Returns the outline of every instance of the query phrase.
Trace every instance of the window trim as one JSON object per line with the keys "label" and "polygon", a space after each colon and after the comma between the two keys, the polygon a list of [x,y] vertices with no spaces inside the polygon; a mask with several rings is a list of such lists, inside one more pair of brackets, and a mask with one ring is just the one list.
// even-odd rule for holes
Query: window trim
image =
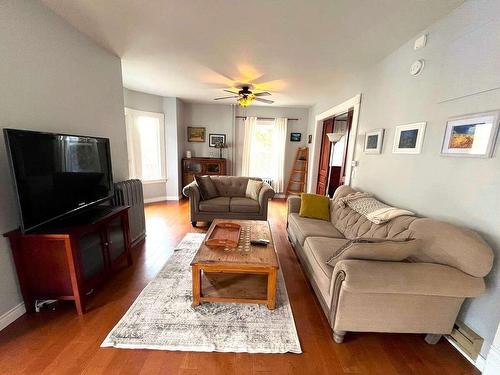
{"label": "window trim", "polygon": [[[143,111],[127,107],[124,107],[127,144],[129,177],[132,178],[138,178],[145,184],[150,184],[164,182],[168,181],[166,153],[166,131],[165,114],[160,112]],[[136,119],[141,116],[158,118],[160,125],[160,152],[161,174],[160,179],[156,178],[151,180],[136,176],[133,172],[134,155],[133,152],[134,149],[132,145],[133,143],[132,137],[133,131],[132,127],[136,124]]]}

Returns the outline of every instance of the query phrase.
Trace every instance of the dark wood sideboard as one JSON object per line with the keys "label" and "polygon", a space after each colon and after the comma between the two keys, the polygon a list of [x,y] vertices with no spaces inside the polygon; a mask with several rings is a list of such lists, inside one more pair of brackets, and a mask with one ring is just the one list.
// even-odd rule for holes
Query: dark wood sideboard
{"label": "dark wood sideboard", "polygon": [[113,207],[105,206],[97,206],[79,215],[65,220],[48,228],[32,233],[24,234],[17,230],[3,234],[9,239],[23,297],[28,312],[35,310],[35,300],[74,300],[78,314],[82,315],[86,310],[86,300],[96,286],[102,282],[125,263],[130,266],[132,262],[130,248],[128,206]]}
{"label": "dark wood sideboard", "polygon": [[227,171],[226,166],[226,159],[222,158],[210,158],[195,157],[191,158],[182,158],[182,178],[183,186],[187,185],[193,181],[195,175],[226,175]]}

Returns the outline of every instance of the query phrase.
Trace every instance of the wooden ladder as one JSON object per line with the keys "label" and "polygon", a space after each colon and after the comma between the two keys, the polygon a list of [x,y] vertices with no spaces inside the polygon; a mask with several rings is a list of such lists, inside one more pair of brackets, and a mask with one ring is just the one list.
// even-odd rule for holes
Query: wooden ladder
{"label": "wooden ladder", "polygon": [[295,160],[291,171],[289,180],[286,191],[286,195],[299,195],[306,191],[307,174],[308,164],[308,147],[300,147],[297,151]]}

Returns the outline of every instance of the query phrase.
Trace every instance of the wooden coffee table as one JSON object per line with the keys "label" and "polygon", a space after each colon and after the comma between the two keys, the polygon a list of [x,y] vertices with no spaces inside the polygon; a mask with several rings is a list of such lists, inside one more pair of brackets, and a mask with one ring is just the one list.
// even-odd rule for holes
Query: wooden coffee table
{"label": "wooden coffee table", "polygon": [[[205,239],[209,237],[217,223],[235,223],[241,225],[242,231],[237,248],[211,247],[206,246],[204,241],[195,256],[191,264],[192,268],[193,306],[197,306],[202,302],[230,302],[266,304],[269,309],[274,309],[276,305],[276,283],[279,266],[277,255],[275,250],[269,223],[264,221],[216,219],[210,226]],[[271,241],[267,246],[255,246],[248,243],[252,239],[262,239]]]}

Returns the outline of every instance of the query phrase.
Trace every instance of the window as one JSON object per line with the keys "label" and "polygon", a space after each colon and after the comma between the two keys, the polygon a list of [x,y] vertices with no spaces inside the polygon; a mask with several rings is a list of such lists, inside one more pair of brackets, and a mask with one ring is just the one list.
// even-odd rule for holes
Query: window
{"label": "window", "polygon": [[130,178],[137,178],[145,182],[149,182],[162,181],[166,179],[166,164],[165,135],[164,114],[160,113],[146,112],[125,108],[128,157]]}
{"label": "window", "polygon": [[252,155],[250,158],[250,162],[249,175],[252,176],[264,178],[274,178],[275,176],[273,144],[274,120],[257,120],[255,128],[254,136],[252,140]]}

